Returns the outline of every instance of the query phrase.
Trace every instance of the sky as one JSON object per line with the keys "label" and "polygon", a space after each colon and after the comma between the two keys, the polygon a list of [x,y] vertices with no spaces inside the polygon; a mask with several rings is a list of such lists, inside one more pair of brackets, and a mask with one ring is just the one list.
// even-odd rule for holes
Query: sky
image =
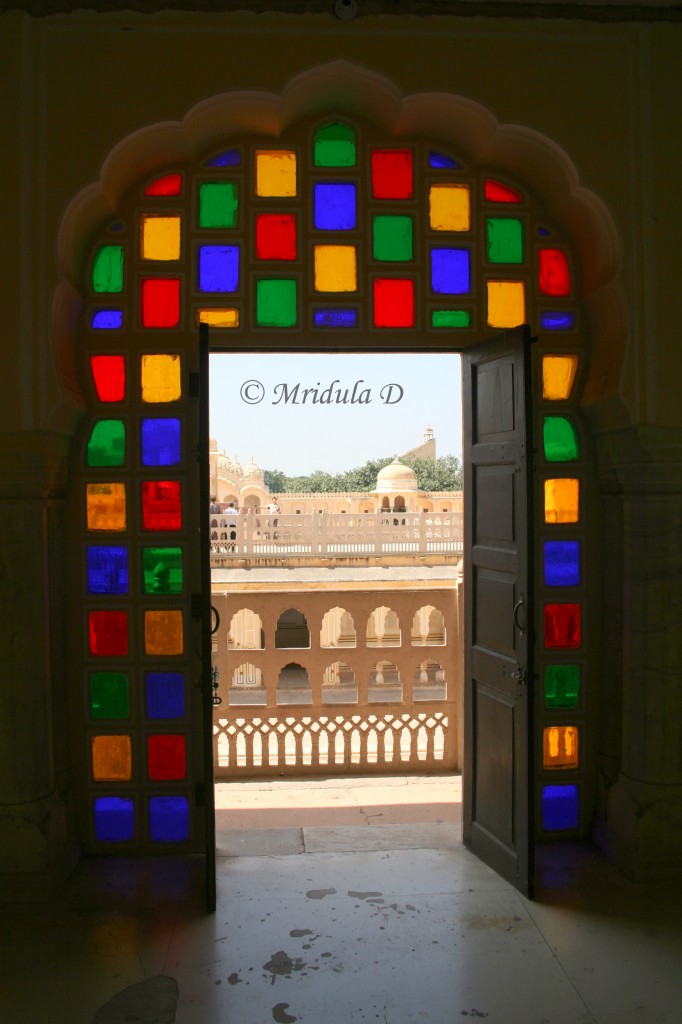
{"label": "sky", "polygon": [[244,465],[252,458],[262,469],[279,470],[288,475],[303,475],[319,469],[334,473],[360,466],[370,459],[400,454],[422,443],[425,426],[434,429],[438,456],[462,454],[460,360],[457,354],[347,354],[212,354],[210,358],[210,432],[221,450]]}

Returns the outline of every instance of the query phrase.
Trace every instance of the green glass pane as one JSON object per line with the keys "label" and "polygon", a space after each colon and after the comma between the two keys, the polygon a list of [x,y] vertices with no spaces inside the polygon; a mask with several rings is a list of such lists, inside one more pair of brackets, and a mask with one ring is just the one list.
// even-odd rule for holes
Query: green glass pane
{"label": "green glass pane", "polygon": [[94,262],[92,274],[92,286],[94,291],[98,293],[115,293],[123,291],[123,276],[124,258],[123,247],[119,245],[102,245],[98,251]]}
{"label": "green glass pane", "polygon": [[487,218],[487,250],[489,263],[509,263],[518,264],[523,262],[523,228],[521,220],[510,218],[492,218]]}
{"label": "green glass pane", "polygon": [[143,587],[145,593],[175,594],[182,592],[183,580],[182,551],[180,547],[155,547],[143,548]]}
{"label": "green glass pane", "polygon": [[224,182],[201,184],[199,192],[199,221],[200,227],[209,228],[233,228],[237,226],[238,208],[238,193],[236,183]]}
{"label": "green glass pane", "polygon": [[578,458],[579,452],[579,440],[573,423],[567,418],[563,416],[545,416],[544,421],[543,437],[544,441],[544,452],[546,460],[550,462],[561,462],[572,461]]}
{"label": "green glass pane", "polygon": [[577,706],[580,692],[580,665],[548,665],[545,670],[544,685],[545,703],[547,708],[567,708]]}
{"label": "green glass pane", "polygon": [[471,326],[471,312],[464,310],[437,310],[432,312],[431,324],[435,328],[466,328]]}
{"label": "green glass pane", "polygon": [[314,141],[314,165],[318,167],[355,167],[356,156],[355,131],[348,125],[336,122],[321,127],[316,131]]}
{"label": "green glass pane", "polygon": [[93,467],[123,466],[125,459],[125,423],[121,420],[113,419],[99,421],[93,427],[87,447],[87,465]]}
{"label": "green glass pane", "polygon": [[267,279],[256,282],[256,321],[259,326],[272,327],[288,327],[295,326],[297,321],[297,296],[296,281],[291,279]]}
{"label": "green glass pane", "polygon": [[375,259],[383,261],[407,261],[413,259],[413,231],[412,218],[408,216],[376,216],[373,221],[373,254]]}
{"label": "green glass pane", "polygon": [[123,673],[104,672],[92,674],[90,678],[90,712],[92,718],[101,719],[119,719],[129,717],[129,699],[128,676]]}

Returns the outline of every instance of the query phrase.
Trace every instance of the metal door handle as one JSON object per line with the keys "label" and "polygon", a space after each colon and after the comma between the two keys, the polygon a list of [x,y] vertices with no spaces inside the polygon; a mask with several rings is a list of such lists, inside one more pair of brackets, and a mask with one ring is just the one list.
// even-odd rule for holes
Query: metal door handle
{"label": "metal door handle", "polygon": [[513,619],[514,625],[519,632],[521,636],[525,636],[525,627],[521,625],[518,619],[518,613],[521,608],[524,607],[524,597],[522,595],[513,607]]}
{"label": "metal door handle", "polygon": [[215,619],[215,623],[211,629],[211,635],[213,635],[217,632],[220,627],[220,615],[218,611],[215,607],[211,605],[211,612]]}

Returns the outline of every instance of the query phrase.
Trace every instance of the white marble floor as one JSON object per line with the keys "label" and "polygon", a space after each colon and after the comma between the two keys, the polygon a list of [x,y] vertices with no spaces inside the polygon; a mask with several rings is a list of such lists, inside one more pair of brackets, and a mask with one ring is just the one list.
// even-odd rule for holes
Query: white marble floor
{"label": "white marble floor", "polygon": [[[218,829],[218,909],[212,916],[203,913],[200,863],[185,860],[83,861],[59,903],[49,908],[4,911],[1,917],[0,1020],[13,1024],[351,1024],[443,1024],[482,1019],[494,1024],[682,1024],[682,893],[665,887],[630,883],[590,848],[574,843],[539,850],[539,891],[535,902],[522,897],[460,845],[456,809],[447,814],[427,789],[421,805],[414,790],[412,820],[378,825],[375,811],[359,823],[334,824],[334,808],[324,824],[298,826],[267,813],[253,829],[244,813],[238,829]],[[364,814],[367,805],[356,779],[347,801]],[[271,788],[262,797],[269,813],[274,807]]]}

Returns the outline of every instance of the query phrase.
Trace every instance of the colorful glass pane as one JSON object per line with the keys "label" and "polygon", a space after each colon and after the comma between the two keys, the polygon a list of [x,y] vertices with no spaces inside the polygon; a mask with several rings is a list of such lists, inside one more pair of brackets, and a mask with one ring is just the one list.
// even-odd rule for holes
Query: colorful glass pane
{"label": "colorful glass pane", "polygon": [[239,246],[206,245],[199,247],[198,276],[198,287],[201,292],[233,292],[237,290],[239,283]]}
{"label": "colorful glass pane", "polygon": [[146,278],[141,281],[140,301],[141,305],[141,317],[142,325],[146,328],[171,328],[178,325],[180,316],[180,280],[176,278]]}
{"label": "colorful glass pane", "polygon": [[578,787],[574,784],[543,786],[541,804],[542,810],[542,828],[546,831],[573,830],[578,828],[580,813]]}
{"label": "colorful glass pane", "polygon": [[430,150],[428,160],[429,166],[435,169],[460,169],[461,165],[453,158],[440,152]]}
{"label": "colorful glass pane", "polygon": [[526,321],[525,302],[525,288],[523,282],[509,281],[487,281],[487,322],[489,326],[499,328],[508,328],[522,325]]}
{"label": "colorful glass pane", "polygon": [[162,216],[142,215],[141,220],[141,258],[145,260],[172,261],[181,259],[181,218],[177,216]]}
{"label": "colorful glass pane", "polygon": [[296,217],[291,214],[259,214],[256,218],[256,254],[258,259],[295,261],[297,255],[297,236]]}
{"label": "colorful glass pane", "polygon": [[260,197],[293,197],[297,195],[296,172],[296,154],[291,151],[270,151],[256,151],[256,195]]}
{"label": "colorful glass pane", "polygon": [[189,806],[187,798],[182,796],[151,796],[149,800],[149,822],[151,838],[156,842],[179,842],[186,841],[189,837]]}
{"label": "colorful glass pane", "polygon": [[544,580],[546,586],[577,586],[580,582],[580,542],[575,540],[544,541]]}
{"label": "colorful glass pane", "polygon": [[553,330],[557,331],[564,330],[571,330],[575,325],[576,317],[573,312],[558,312],[542,312],[540,315],[540,325],[542,330]]}
{"label": "colorful glass pane", "polygon": [[261,279],[256,282],[256,321],[259,326],[268,327],[291,327],[297,324],[297,281],[292,279]]}
{"label": "colorful glass pane", "polygon": [[155,734],[147,737],[147,773],[149,780],[154,781],[184,779],[186,774],[186,743],[184,735],[170,734]]}
{"label": "colorful glass pane", "polygon": [[545,460],[552,462],[565,462],[577,459],[579,454],[579,441],[576,429],[572,421],[564,416],[544,416],[543,439]]}
{"label": "colorful glass pane", "polygon": [[471,312],[464,310],[433,310],[431,317],[431,325],[435,328],[458,329],[470,327],[472,321]]}
{"label": "colorful glass pane", "polygon": [[146,466],[165,466],[179,464],[181,459],[181,445],[180,420],[176,418],[143,418],[141,425],[141,442],[142,464]]}
{"label": "colorful glass pane", "polygon": [[100,782],[121,781],[129,781],[132,776],[132,758],[131,739],[129,735],[100,735],[92,737],[92,765],[93,779]]}
{"label": "colorful glass pane", "polygon": [[143,481],[142,486],[142,526],[145,531],[173,531],[181,529],[182,525],[181,490],[179,481]]}
{"label": "colorful glass pane", "polygon": [[237,226],[239,205],[237,184],[232,182],[205,182],[199,186],[199,227],[204,228],[233,228]]}
{"label": "colorful glass pane", "polygon": [[125,461],[125,446],[126,434],[124,421],[118,419],[110,419],[96,422],[93,427],[88,441],[86,461],[89,467],[99,467],[122,466]]}
{"label": "colorful glass pane", "polygon": [[171,173],[155,180],[144,191],[145,196],[173,196],[180,195],[182,187],[182,175],[178,173]]}
{"label": "colorful glass pane", "polygon": [[179,400],[182,394],[181,379],[181,363],[180,356],[175,354],[148,354],[141,357],[141,393],[142,401],[146,403],[165,403]]}
{"label": "colorful glass pane", "polygon": [[564,725],[558,726],[554,725],[543,728],[543,769],[547,770],[576,769],[579,763],[579,738],[578,727],[571,725]]}
{"label": "colorful glass pane", "polygon": [[355,130],[350,126],[340,122],[333,122],[320,127],[315,131],[314,140],[314,166],[319,167],[354,167],[356,162],[356,151]]}
{"label": "colorful glass pane", "polygon": [[320,230],[353,230],[356,226],[356,185],[351,183],[318,183],[313,186],[314,200],[314,227]]}
{"label": "colorful glass pane", "polygon": [[225,308],[203,309],[197,310],[197,323],[205,323],[212,327],[221,329],[238,328],[240,321],[240,312],[238,308],[230,307]]}
{"label": "colorful glass pane", "polygon": [[373,255],[376,260],[383,261],[408,261],[413,259],[413,219],[409,216],[378,215],[373,218]]}
{"label": "colorful glass pane", "polygon": [[558,604],[545,604],[544,609],[544,644],[547,649],[554,649],[559,648],[570,649],[579,647],[581,643],[581,606],[576,603],[562,603]]}
{"label": "colorful glass pane", "polygon": [[127,718],[129,714],[129,687],[128,676],[124,673],[112,672],[92,673],[90,679],[90,714],[93,719],[120,719]]}
{"label": "colorful glass pane", "polygon": [[125,396],[125,360],[123,355],[95,355],[90,357],[90,365],[96,394],[99,401],[104,402],[121,402]]}
{"label": "colorful glass pane", "polygon": [[358,310],[351,308],[322,308],[314,310],[314,326],[319,327],[350,328],[357,326],[358,322]]}
{"label": "colorful glass pane", "polygon": [[165,719],[182,718],[185,713],[185,693],[184,676],[179,673],[151,672],[146,674],[145,680],[146,686],[146,709],[147,717],[151,719]]}
{"label": "colorful glass pane", "polygon": [[142,559],[143,563],[143,588],[145,593],[154,594],[176,594],[182,592],[183,582],[182,551],[180,547],[160,547],[143,547]]}
{"label": "colorful glass pane", "polygon": [[121,328],[123,324],[123,312],[119,309],[102,309],[91,312],[91,327],[96,330],[116,330]]}
{"label": "colorful glass pane", "polygon": [[356,250],[354,246],[327,245],[319,245],[314,247],[314,286],[316,291],[325,292],[348,292],[355,291],[357,287],[357,277]]}
{"label": "colorful glass pane", "polygon": [[120,293],[123,289],[124,257],[124,250],[122,245],[103,245],[97,250],[92,271],[92,288],[95,293]]}
{"label": "colorful glass pane", "polygon": [[373,294],[374,304],[373,317],[375,326],[393,328],[414,326],[415,320],[415,305],[414,282],[410,279],[398,279],[376,278],[373,283]]}
{"label": "colorful glass pane", "polygon": [[554,478],[545,480],[544,514],[545,522],[551,524],[576,523],[579,519],[579,495],[580,491],[579,480],[575,478]]}
{"label": "colorful glass pane", "polygon": [[117,532],[126,530],[126,492],[124,483],[94,483],[86,485],[86,511],[87,529],[91,531],[108,531]]}
{"label": "colorful glass pane", "polygon": [[88,622],[89,644],[90,653],[96,656],[125,656],[128,651],[128,613],[124,610],[101,610],[99,611],[90,611],[88,615]]}
{"label": "colorful glass pane", "polygon": [[134,835],[135,821],[134,803],[132,799],[115,796],[97,797],[94,801],[94,823],[96,839],[101,842],[127,842],[132,840]]}
{"label": "colorful glass pane", "polygon": [[568,355],[543,355],[542,362],[543,397],[547,400],[566,400],[570,397],[578,366],[578,354]]}
{"label": "colorful glass pane", "polygon": [[523,233],[523,224],[521,220],[514,218],[490,217],[486,219],[487,243],[487,258],[490,263],[509,263],[518,264],[523,262],[524,258]]}
{"label": "colorful glass pane", "polygon": [[469,292],[471,286],[470,263],[470,254],[468,249],[442,248],[433,248],[431,252],[431,287],[434,292],[440,294],[463,294]]}
{"label": "colorful glass pane", "polygon": [[575,664],[549,665],[545,668],[544,685],[545,704],[547,708],[565,708],[577,706],[580,692],[580,666]]}
{"label": "colorful glass pane", "polygon": [[471,214],[470,189],[468,185],[446,184],[435,184],[430,186],[429,193],[429,223],[432,230],[443,231],[469,231],[471,227]]}
{"label": "colorful glass pane", "polygon": [[182,654],[184,646],[183,627],[183,616],[181,610],[147,610],[144,614],[144,645],[146,654],[156,656],[166,655],[173,656]]}
{"label": "colorful glass pane", "polygon": [[213,156],[206,161],[206,166],[213,167],[239,166],[242,160],[241,155],[241,151],[237,148],[231,148]]}
{"label": "colorful glass pane", "polygon": [[89,594],[128,594],[128,550],[126,546],[103,545],[92,545],[87,547],[87,589]]}
{"label": "colorful glass pane", "polygon": [[383,199],[407,199],[413,196],[413,163],[412,150],[397,150],[373,150],[371,156],[371,176],[373,197]]}
{"label": "colorful glass pane", "polygon": [[523,201],[522,195],[516,190],[493,179],[488,179],[485,181],[484,192],[485,200],[490,202],[513,203],[519,203]]}
{"label": "colorful glass pane", "polygon": [[570,280],[570,275],[566,253],[562,250],[554,248],[539,249],[538,256],[539,269],[538,276],[538,283],[541,294],[555,296],[569,296],[571,291]]}

